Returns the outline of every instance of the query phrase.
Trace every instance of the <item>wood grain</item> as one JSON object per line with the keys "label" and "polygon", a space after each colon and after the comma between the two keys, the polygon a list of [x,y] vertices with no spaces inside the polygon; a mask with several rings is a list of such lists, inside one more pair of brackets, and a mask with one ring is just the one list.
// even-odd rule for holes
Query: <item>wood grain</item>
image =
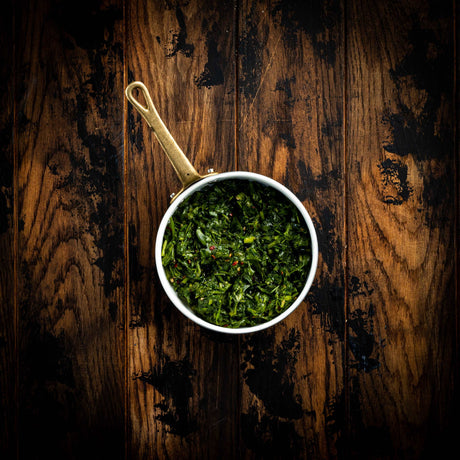
{"label": "wood grain", "polygon": [[123,207],[122,116],[118,108],[122,106],[122,11],[120,2],[70,2],[40,1],[19,3],[17,9],[17,36],[21,37],[17,50],[17,112],[19,179],[19,269],[18,278],[19,329],[19,458],[120,458],[124,456]]}
{"label": "wood grain", "polygon": [[[129,390],[130,414],[130,455],[136,458],[237,458],[238,415],[238,340],[213,335],[196,326],[180,314],[167,299],[158,281],[154,260],[154,249],[156,230],[169,202],[169,195],[179,190],[180,184],[158,143],[143,119],[129,107],[127,125],[129,241],[129,351],[131,384]],[[209,166],[220,172],[234,168],[234,100],[234,10],[232,1],[219,2],[211,0],[204,2],[129,2],[127,10],[127,81],[140,80],[146,84],[161,117],[177,142],[200,173],[205,173]]]}
{"label": "wood grain", "polygon": [[442,455],[453,440],[453,407],[447,401],[453,401],[455,360],[454,245],[454,141],[452,96],[453,92],[452,2],[367,2],[349,1],[347,24],[347,97],[349,106],[347,111],[348,221],[350,308],[348,320],[349,338],[351,425],[351,444],[354,455],[366,458],[419,458],[423,456]]}
{"label": "wood grain", "polygon": [[[451,0],[347,1],[306,2],[299,0],[115,0],[68,2],[64,0],[4,1],[0,29],[0,140],[0,457],[8,459],[163,459],[354,458],[377,459],[449,458],[458,438],[459,389],[458,240],[459,184],[458,161],[458,120],[456,2]],[[181,186],[152,132],[124,98],[124,87],[133,80],[144,81],[167,127],[200,173],[237,169],[259,172],[282,182],[299,197],[314,220],[320,244],[319,269],[310,293],[295,313],[271,330],[239,338],[211,334],[183,317],[166,298],[158,279],[153,257],[156,231],[172,194]]]}
{"label": "wood grain", "polygon": [[16,308],[14,292],[15,277],[14,273],[15,267],[14,258],[15,250],[14,197],[15,193],[14,172],[15,168],[13,140],[14,136],[14,68],[14,61],[13,57],[14,47],[14,7],[12,2],[8,1],[3,6],[3,14],[0,20],[0,97],[2,109],[0,115],[0,288],[0,458],[12,458],[16,452],[16,377],[17,373],[16,358]]}
{"label": "wood grain", "polygon": [[344,312],[343,241],[344,220],[343,203],[343,92],[344,54],[342,45],[343,7],[341,3],[269,2],[247,0],[240,7],[239,76],[239,169],[262,173],[279,181],[292,190],[304,203],[315,223],[319,235],[320,261],[317,276],[308,299],[289,317],[271,330],[244,339],[242,343],[242,434],[245,445],[245,458],[334,458],[338,451],[337,443],[343,427],[341,406],[343,398],[345,316]]}

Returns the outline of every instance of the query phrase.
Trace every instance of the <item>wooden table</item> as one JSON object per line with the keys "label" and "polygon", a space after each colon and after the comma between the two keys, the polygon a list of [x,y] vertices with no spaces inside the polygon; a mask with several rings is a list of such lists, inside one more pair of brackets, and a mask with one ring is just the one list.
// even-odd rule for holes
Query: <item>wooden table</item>
{"label": "wooden table", "polygon": [[[456,139],[455,1],[415,0],[391,1],[185,0],[107,0],[103,1],[11,0],[2,3],[1,29],[0,286],[0,458],[43,459],[226,459],[443,458],[448,446],[458,446],[458,256],[458,146]],[[157,226],[180,182],[146,123],[128,103],[123,90],[134,79],[145,82],[164,122],[199,172],[247,170],[270,176],[289,187],[301,199],[314,221],[319,236],[320,258],[317,275],[305,302],[281,324],[257,334],[238,337],[208,332],[181,315],[169,302],[159,283],[154,262],[154,245]]]}

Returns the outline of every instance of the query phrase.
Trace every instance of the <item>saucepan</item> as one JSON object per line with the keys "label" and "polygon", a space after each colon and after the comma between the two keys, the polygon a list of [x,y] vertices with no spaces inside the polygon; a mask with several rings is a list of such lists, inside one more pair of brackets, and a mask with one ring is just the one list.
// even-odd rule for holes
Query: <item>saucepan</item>
{"label": "saucepan", "polygon": [[[178,145],[162,121],[153,103],[148,90],[142,82],[137,81],[128,85],[125,92],[127,98],[147,122],[153,131],[182,183],[182,187],[179,192],[171,195],[171,202],[160,223],[157,233],[155,244],[155,261],[158,274],[162,287],[170,300],[181,313],[197,324],[212,331],[228,334],[240,334],[256,332],[273,326],[287,317],[301,304],[310,289],[315,276],[318,260],[318,244],[316,232],[311,218],[301,201],[286,186],[271,178],[254,172],[236,171],[217,173],[210,169],[206,175],[200,175],[192,165]],[[295,300],[287,309],[271,320],[253,326],[232,328],[212,324],[196,314],[178,295],[166,274],[162,261],[162,250],[168,223],[179,206],[193,194],[215,184],[230,180],[236,180],[253,181],[275,189],[287,198],[298,210],[308,231],[311,243],[311,260],[308,273],[304,281],[303,288]],[[145,101],[145,105],[139,101],[135,94],[136,89],[142,94]]]}

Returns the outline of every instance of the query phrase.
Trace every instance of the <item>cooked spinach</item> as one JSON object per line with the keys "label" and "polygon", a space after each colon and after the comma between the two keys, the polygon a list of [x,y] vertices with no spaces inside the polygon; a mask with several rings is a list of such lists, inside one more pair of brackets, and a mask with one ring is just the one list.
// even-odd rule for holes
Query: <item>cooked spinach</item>
{"label": "cooked spinach", "polygon": [[162,262],[168,279],[182,301],[207,322],[226,327],[235,328],[252,326],[271,320],[287,309],[295,300],[303,288],[310,269],[311,257],[310,237],[305,221],[296,206],[277,190],[254,181],[246,180],[225,180],[206,187],[192,194],[177,207],[167,226],[162,247]]}

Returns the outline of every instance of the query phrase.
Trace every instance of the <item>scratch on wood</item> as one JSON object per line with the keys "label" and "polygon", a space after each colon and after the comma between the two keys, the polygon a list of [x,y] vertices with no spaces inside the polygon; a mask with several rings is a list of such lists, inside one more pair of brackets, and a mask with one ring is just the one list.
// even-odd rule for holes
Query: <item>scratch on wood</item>
{"label": "scratch on wood", "polygon": [[260,89],[266,77],[268,71],[271,67],[278,50],[280,39],[281,41],[281,35],[280,35],[275,45],[273,54],[270,59],[260,79],[260,81],[255,93],[243,120],[241,124],[245,125],[247,121],[247,119],[256,100],[260,91]]}

